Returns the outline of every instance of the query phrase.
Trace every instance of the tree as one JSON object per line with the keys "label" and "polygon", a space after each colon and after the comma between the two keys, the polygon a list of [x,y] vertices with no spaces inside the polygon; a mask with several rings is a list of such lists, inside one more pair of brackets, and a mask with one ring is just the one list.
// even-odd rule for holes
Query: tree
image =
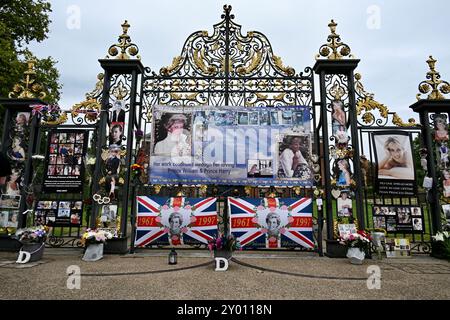
{"label": "tree", "polygon": [[[13,86],[21,80],[27,67],[25,63],[26,55],[32,54],[26,47],[30,42],[34,41],[41,42],[46,39],[49,31],[51,4],[44,0],[2,0],[2,4],[0,4],[0,97],[7,97]],[[59,83],[59,73],[55,66],[57,62],[50,57],[40,59],[36,59],[36,82],[42,84],[47,90],[47,97],[42,100],[51,103],[56,103],[59,99],[61,86]]]}

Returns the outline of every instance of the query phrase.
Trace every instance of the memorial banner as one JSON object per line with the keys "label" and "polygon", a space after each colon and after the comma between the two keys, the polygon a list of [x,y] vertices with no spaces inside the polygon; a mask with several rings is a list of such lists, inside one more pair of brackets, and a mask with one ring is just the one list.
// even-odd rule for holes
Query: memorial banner
{"label": "memorial banner", "polygon": [[184,245],[193,245],[206,244],[218,233],[217,220],[217,198],[188,198],[178,197],[170,198],[139,196],[137,198],[137,214],[135,247],[143,247],[147,245],[169,245],[173,246]]}
{"label": "memorial banner", "polygon": [[81,193],[84,177],[84,159],[87,147],[88,135],[88,131],[72,130],[53,130],[49,133],[48,144],[48,148],[46,162],[46,169],[44,173],[44,182],[43,191],[49,193]]}
{"label": "memorial banner", "polygon": [[407,196],[415,196],[417,189],[416,178],[412,150],[412,139],[410,133],[398,131],[383,131],[372,134],[375,152],[377,173],[376,177],[376,189],[380,195]]}
{"label": "memorial banner", "polygon": [[288,198],[268,198],[258,199],[229,197],[228,200],[230,223],[230,231],[240,242],[242,248],[269,248],[273,249],[280,248],[297,247],[314,248],[312,210],[312,200],[309,198],[292,199]]}
{"label": "memorial banner", "polygon": [[149,183],[221,184],[248,185],[313,186],[313,174],[311,168],[311,156],[312,140],[309,107],[260,107],[256,108],[232,107],[209,107],[205,106],[191,107],[154,106],[153,111],[153,125],[149,172]]}

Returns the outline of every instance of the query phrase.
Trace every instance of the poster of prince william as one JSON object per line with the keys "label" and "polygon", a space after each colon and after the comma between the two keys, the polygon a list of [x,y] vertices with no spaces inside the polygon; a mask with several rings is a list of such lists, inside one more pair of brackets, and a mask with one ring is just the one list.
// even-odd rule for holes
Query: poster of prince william
{"label": "poster of prince william", "polygon": [[313,186],[313,174],[311,168],[311,157],[312,139],[309,107],[300,106],[284,107],[224,107],[220,108],[204,106],[191,107],[169,106],[154,106],[152,113],[154,123],[152,131],[152,143],[150,150],[149,184],[169,184],[176,183],[197,184],[303,186]]}

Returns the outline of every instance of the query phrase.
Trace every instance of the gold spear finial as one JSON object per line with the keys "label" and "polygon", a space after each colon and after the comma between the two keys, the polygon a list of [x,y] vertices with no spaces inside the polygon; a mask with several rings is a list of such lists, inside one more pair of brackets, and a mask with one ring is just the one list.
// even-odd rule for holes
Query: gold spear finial
{"label": "gold spear finial", "polygon": [[441,80],[440,73],[436,69],[436,64],[437,60],[430,55],[428,60],[426,61],[428,65],[430,70],[426,75],[427,80],[422,81],[419,85],[419,91],[420,93],[416,95],[417,100],[421,100],[423,95],[430,93],[427,97],[428,100],[441,100],[445,99],[445,94],[450,94],[450,85],[447,81]]}
{"label": "gold spear finial", "polygon": [[[116,59],[127,60],[131,58],[130,56],[136,56],[136,58],[140,60],[140,56],[138,54],[139,51],[138,46],[131,42],[131,38],[128,34],[128,30],[130,27],[130,25],[126,19],[123,24],[121,24],[122,29],[122,33],[118,39],[118,43],[111,45],[107,53],[112,57],[116,57]],[[111,58],[108,55],[107,58]]]}
{"label": "gold spear finial", "polygon": [[321,57],[326,58],[330,60],[339,60],[345,57],[354,58],[352,54],[350,54],[351,50],[347,44],[341,42],[340,35],[336,33],[336,29],[338,24],[332,19],[328,26],[330,29],[331,34],[328,36],[327,41],[328,43],[321,46],[319,50],[319,54],[316,56],[316,60],[320,59]]}

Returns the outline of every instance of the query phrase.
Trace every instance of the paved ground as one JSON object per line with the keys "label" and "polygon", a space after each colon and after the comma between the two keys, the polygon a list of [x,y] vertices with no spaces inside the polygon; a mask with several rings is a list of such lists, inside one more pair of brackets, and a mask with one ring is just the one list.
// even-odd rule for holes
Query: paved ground
{"label": "paved ground", "polygon": [[[248,299],[276,300],[281,299],[450,299],[450,263],[427,257],[419,257],[406,260],[366,260],[362,266],[351,265],[346,259],[332,259],[301,252],[265,253],[238,253],[227,272],[215,272],[213,264],[201,265],[212,261],[211,257],[203,251],[179,251],[178,264],[174,266],[167,265],[167,251],[150,251],[126,256],[106,255],[103,260],[95,262],[85,262],[81,260],[81,252],[73,249],[46,249],[42,263],[28,268],[19,268],[13,263],[17,254],[0,252],[0,299],[97,299],[101,297],[105,299]],[[381,270],[381,289],[369,290],[367,286],[367,268],[371,265],[378,265]],[[69,290],[67,286],[67,268],[73,264],[81,268],[81,289]],[[173,271],[185,267],[195,267],[190,269]]]}

